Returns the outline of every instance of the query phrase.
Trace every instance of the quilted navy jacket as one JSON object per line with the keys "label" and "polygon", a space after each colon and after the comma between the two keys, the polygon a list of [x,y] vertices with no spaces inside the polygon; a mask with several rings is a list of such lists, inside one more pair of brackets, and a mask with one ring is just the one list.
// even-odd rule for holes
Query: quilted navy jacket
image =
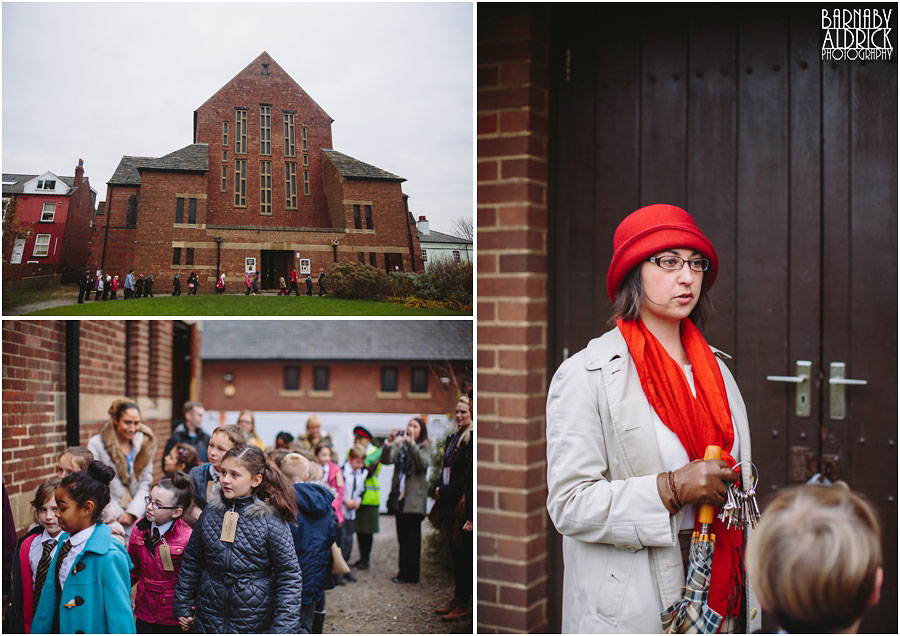
{"label": "quilted navy jacket", "polygon": [[[207,633],[295,633],[300,629],[299,616],[302,587],[300,570],[289,524],[278,517],[272,507],[252,495],[226,500],[221,497],[221,487],[216,483],[211,492],[206,507],[196,523],[185,551],[175,591],[173,607],[175,617],[194,615],[193,631]],[[224,514],[233,507],[239,515],[234,543],[222,542],[220,536]]]}
{"label": "quilted navy jacket", "polygon": [[324,487],[318,483],[293,483],[294,493],[298,508],[298,513],[295,525],[291,527],[295,549],[300,563],[304,581],[302,597],[302,604],[307,605],[318,601],[323,597],[330,554],[330,547],[336,540],[331,503],[334,496]]}

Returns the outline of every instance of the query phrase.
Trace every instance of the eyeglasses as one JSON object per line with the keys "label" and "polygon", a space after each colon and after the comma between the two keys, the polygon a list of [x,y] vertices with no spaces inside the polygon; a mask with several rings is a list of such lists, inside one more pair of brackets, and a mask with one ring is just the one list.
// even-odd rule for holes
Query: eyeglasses
{"label": "eyeglasses", "polygon": [[159,510],[163,510],[176,509],[181,508],[181,506],[164,506],[152,500],[150,496],[145,496],[144,498],[147,508],[151,508]]}
{"label": "eyeglasses", "polygon": [[686,262],[692,271],[697,272],[704,272],[708,270],[710,263],[709,259],[701,258],[687,260],[677,256],[667,255],[658,257],[649,257],[648,261],[655,264],[662,269],[670,271],[681,270]]}

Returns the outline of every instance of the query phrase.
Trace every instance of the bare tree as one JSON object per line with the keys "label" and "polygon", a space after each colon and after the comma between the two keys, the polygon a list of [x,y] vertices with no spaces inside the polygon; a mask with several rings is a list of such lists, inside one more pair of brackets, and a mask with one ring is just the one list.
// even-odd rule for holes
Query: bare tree
{"label": "bare tree", "polygon": [[474,231],[472,218],[467,217],[462,217],[454,219],[453,223],[453,228],[455,235],[468,241],[472,241],[474,237]]}

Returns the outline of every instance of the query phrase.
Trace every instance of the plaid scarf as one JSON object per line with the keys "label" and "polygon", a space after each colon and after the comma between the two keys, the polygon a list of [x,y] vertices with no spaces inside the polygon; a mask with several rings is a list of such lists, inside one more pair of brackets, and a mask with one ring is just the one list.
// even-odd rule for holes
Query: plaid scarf
{"label": "plaid scarf", "polygon": [[[684,373],[642,321],[624,320],[620,318],[617,325],[626,342],[646,397],[664,424],[678,437],[690,460],[702,459],[707,445],[714,444],[723,448],[722,459],[734,465],[734,460],[726,450],[733,448],[734,432],[723,377],[714,356],[702,335],[688,318],[680,322],[681,341],[691,364],[696,390],[696,399],[692,393]],[[716,537],[708,601],[710,607],[723,617],[737,616],[741,601],[743,539],[741,530],[727,530],[724,523],[715,517],[711,529]]]}

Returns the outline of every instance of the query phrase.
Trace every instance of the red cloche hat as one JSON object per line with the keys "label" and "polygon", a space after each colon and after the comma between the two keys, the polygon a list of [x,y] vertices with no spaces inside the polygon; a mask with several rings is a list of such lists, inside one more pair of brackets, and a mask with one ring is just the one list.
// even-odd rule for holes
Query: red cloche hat
{"label": "red cloche hat", "polygon": [[622,281],[631,270],[647,258],[660,251],[673,248],[688,248],[696,250],[710,260],[710,266],[704,276],[703,288],[709,290],[716,278],[718,267],[718,261],[715,249],[709,240],[703,235],[690,215],[681,208],[666,204],[653,204],[636,210],[623,219],[616,229],[613,239],[613,253],[607,275],[606,286],[609,298],[614,302]]}

